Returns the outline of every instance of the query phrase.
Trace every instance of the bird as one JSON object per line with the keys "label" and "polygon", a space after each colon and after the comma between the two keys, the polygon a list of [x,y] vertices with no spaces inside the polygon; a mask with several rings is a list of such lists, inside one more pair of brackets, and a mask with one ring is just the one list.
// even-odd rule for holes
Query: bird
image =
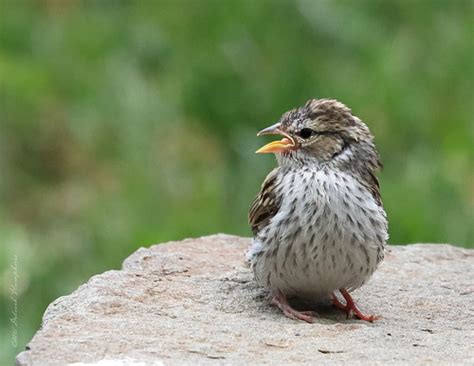
{"label": "bird", "polygon": [[311,300],[330,300],[334,306],[359,319],[372,322],[380,316],[364,314],[355,303],[350,293],[366,283],[383,259],[388,235],[388,223],[381,197],[379,184],[376,174],[382,167],[373,136],[364,122],[353,114],[351,109],[336,99],[310,99],[304,106],[293,109],[283,114],[277,123],[260,131],[257,135],[280,135],[281,139],[267,144],[255,152],[276,154],[277,165],[264,180],[260,191],[250,206],[248,218],[253,237],[245,256],[257,283],[271,292],[271,304],[279,308],[287,318],[313,323],[318,314],[311,310],[303,311],[295,309],[288,300],[294,297]]}

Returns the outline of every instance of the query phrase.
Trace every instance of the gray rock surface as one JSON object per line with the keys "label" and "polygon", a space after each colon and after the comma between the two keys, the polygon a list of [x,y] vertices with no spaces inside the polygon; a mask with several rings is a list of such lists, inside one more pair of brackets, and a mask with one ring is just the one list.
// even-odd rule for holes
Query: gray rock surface
{"label": "gray rock surface", "polygon": [[342,312],[330,306],[320,305],[317,309],[321,317],[315,324],[309,324],[288,319],[268,304],[268,294],[254,284],[249,269],[245,267],[242,257],[250,239],[224,235],[223,234],[141,248],[124,261],[122,270],[114,270],[95,276],[71,294],[57,299],[46,310],[41,328],[16,360],[19,365],[72,364],[122,365],[221,364],[362,364],[474,364],[474,251],[446,245],[419,244],[407,246],[391,246],[385,261],[368,284],[353,294],[362,309],[381,315],[382,319],[372,323],[346,318]]}

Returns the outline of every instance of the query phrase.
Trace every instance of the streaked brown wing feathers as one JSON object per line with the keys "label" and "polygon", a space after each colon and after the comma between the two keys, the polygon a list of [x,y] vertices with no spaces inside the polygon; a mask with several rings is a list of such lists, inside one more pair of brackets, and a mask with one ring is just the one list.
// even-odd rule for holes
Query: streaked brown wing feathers
{"label": "streaked brown wing feathers", "polygon": [[278,184],[279,176],[278,174],[279,168],[276,168],[267,176],[262,185],[261,190],[252,203],[249,211],[249,215],[248,219],[254,235],[256,235],[261,229],[267,225],[270,220],[279,210],[281,202],[281,197],[276,192],[276,188]]}
{"label": "streaked brown wing feathers", "polygon": [[382,201],[380,192],[380,188],[378,179],[373,173],[369,173],[370,177],[369,184],[369,188],[375,200],[379,206],[382,206]]}

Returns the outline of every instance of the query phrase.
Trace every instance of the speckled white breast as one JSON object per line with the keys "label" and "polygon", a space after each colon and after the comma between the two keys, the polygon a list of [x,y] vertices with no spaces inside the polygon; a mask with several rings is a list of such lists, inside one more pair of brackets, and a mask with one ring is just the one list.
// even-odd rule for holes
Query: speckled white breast
{"label": "speckled white breast", "polygon": [[268,288],[281,290],[284,294],[312,298],[323,298],[340,288],[351,290],[358,288],[368,280],[383,257],[383,248],[388,237],[386,216],[382,207],[378,205],[370,192],[349,174],[329,169],[309,168],[282,172],[280,184],[283,194],[281,206],[279,211],[253,241],[247,254],[258,283]]}

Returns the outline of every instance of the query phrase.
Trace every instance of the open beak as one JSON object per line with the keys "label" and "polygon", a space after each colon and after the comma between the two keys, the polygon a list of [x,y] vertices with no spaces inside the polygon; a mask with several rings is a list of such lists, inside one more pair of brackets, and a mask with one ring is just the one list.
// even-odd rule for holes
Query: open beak
{"label": "open beak", "polygon": [[294,148],[296,144],[292,137],[285,132],[280,129],[280,122],[269,127],[264,129],[257,134],[257,136],[267,135],[271,134],[272,135],[280,135],[284,137],[280,140],[271,142],[260,148],[256,153],[280,153]]}

